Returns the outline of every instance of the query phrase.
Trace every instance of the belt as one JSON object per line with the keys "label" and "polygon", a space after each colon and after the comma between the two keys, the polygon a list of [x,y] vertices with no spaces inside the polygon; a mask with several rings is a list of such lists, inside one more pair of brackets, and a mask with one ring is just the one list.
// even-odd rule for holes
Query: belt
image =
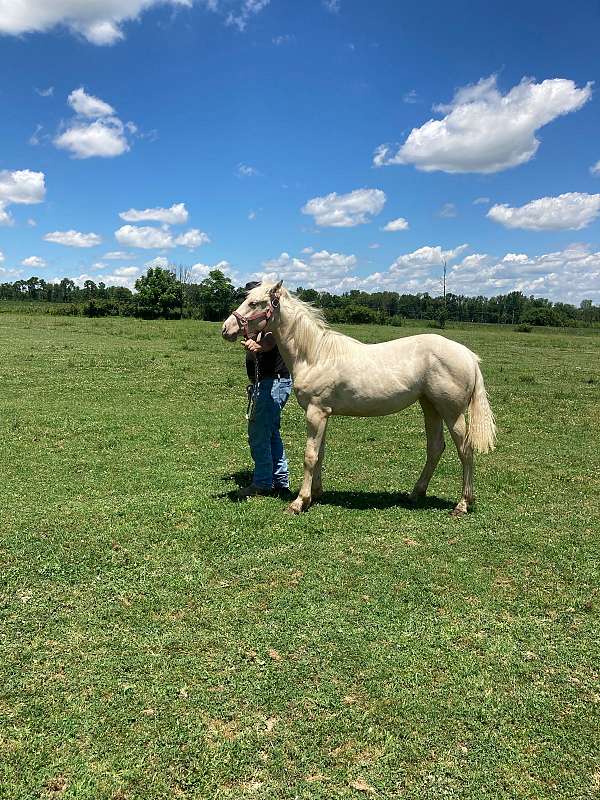
{"label": "belt", "polygon": [[290,379],[290,376],[291,377],[289,373],[286,374],[282,373],[271,373],[273,374],[262,375],[260,376],[260,380],[273,379]]}

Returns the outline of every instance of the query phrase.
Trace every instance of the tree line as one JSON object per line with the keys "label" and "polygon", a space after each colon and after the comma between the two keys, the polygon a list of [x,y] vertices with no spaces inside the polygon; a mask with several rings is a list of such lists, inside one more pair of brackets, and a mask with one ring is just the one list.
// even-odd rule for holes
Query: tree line
{"label": "tree line", "polygon": [[[190,318],[221,321],[243,300],[245,289],[237,287],[220,270],[212,270],[204,280],[194,284],[186,268],[170,269],[154,267],[136,281],[134,292],[127,288],[86,280],[81,287],[67,277],[54,284],[37,277],[0,284],[0,299],[22,302],[48,303],[51,313],[90,316],[108,316],[115,315],[173,319]],[[551,326],[572,326],[600,324],[600,306],[596,306],[588,299],[582,301],[579,306],[526,295],[517,291],[489,298],[482,296],[473,297],[448,293],[444,296],[432,296],[427,293],[405,294],[391,291],[369,292],[354,290],[340,295],[298,287],[296,293],[302,299],[321,308],[331,323],[365,323],[402,325],[406,319],[433,321],[440,328],[448,321]]]}

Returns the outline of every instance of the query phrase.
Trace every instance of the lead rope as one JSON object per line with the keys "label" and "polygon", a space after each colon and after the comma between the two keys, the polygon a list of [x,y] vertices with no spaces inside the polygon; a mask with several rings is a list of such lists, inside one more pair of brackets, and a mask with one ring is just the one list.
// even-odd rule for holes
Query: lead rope
{"label": "lead rope", "polygon": [[255,376],[253,385],[248,387],[248,402],[247,411],[245,416],[246,420],[250,421],[254,419],[256,406],[256,396],[260,379],[258,357],[256,353],[254,355],[254,370]]}

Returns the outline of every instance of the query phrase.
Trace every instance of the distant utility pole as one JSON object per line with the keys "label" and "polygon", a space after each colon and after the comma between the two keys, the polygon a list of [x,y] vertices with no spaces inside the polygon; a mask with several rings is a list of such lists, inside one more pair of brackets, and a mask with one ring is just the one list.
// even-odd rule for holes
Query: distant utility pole
{"label": "distant utility pole", "polygon": [[446,295],[446,287],[447,267],[447,263],[445,257],[443,260],[443,305],[439,312],[438,321],[438,325],[440,328],[444,328],[448,317]]}
{"label": "distant utility pole", "polygon": [[446,285],[447,267],[447,263],[446,259],[443,259],[443,295],[444,307],[446,307]]}

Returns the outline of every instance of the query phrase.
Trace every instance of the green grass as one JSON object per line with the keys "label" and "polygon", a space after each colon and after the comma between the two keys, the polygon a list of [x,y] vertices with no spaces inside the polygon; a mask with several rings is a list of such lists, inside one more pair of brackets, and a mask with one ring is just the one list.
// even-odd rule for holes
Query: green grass
{"label": "green grass", "polygon": [[[120,319],[92,320],[4,314],[0,315],[0,506],[2,510],[0,661],[0,797],[4,800],[51,798],[150,800],[157,798],[392,798],[396,799],[596,798],[600,786],[598,581],[600,338],[579,333],[523,334],[488,327],[446,332],[479,352],[499,427],[498,450],[477,460],[477,510],[460,521],[447,515],[460,490],[459,461],[449,446],[430,486],[432,498],[413,510],[404,505],[401,492],[410,490],[424,462],[424,435],[418,406],[393,417],[367,420],[334,419],[330,426],[324,502],[300,517],[287,517],[284,502],[264,497],[236,505],[228,496],[250,465],[246,442],[243,352],[220,341],[218,326],[200,322],[162,323]],[[295,486],[300,480],[305,425],[295,401],[290,401],[283,424]],[[414,333],[416,329],[351,328],[352,335],[371,341]]]}

